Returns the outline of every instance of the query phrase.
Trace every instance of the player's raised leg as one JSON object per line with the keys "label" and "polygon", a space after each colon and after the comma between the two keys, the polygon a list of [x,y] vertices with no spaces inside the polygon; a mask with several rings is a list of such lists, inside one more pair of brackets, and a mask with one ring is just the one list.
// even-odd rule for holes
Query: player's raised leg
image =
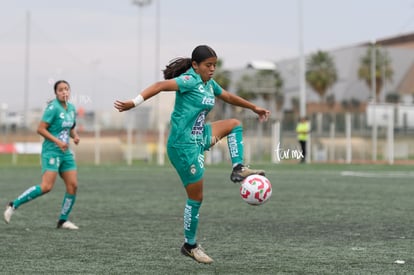
{"label": "player's raised leg", "polygon": [[236,182],[240,182],[250,175],[255,174],[261,175],[265,176],[265,171],[261,170],[255,170],[251,169],[243,164],[244,153],[243,138],[243,129],[240,121],[236,119],[229,119],[225,120],[222,120],[211,123],[212,135],[213,145],[224,136],[227,136],[227,141],[228,147],[233,169],[230,177],[231,181]]}

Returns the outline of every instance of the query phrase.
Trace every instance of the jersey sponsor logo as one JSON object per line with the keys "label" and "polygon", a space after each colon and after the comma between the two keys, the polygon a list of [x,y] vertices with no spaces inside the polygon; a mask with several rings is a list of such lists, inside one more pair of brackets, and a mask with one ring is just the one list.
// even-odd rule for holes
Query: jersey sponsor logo
{"label": "jersey sponsor logo", "polygon": [[62,128],[70,127],[71,128],[73,126],[74,122],[72,121],[63,121],[62,124]]}
{"label": "jersey sponsor logo", "polygon": [[74,119],[75,115],[73,111],[71,111],[67,113],[67,115],[66,116],[64,112],[60,113],[59,117],[63,120],[61,124],[61,127],[64,128],[69,128],[73,127],[74,123]]}
{"label": "jersey sponsor logo", "polygon": [[198,88],[199,92],[204,93],[205,91],[204,87],[201,83]]}
{"label": "jersey sponsor logo", "polygon": [[66,143],[69,143],[69,130],[67,129],[65,129],[61,131],[58,135],[58,139]]}
{"label": "jersey sponsor logo", "polygon": [[207,113],[204,109],[198,116],[195,123],[192,128],[191,134],[194,135],[200,135],[203,133],[205,121],[206,113]]}
{"label": "jersey sponsor logo", "polygon": [[214,97],[210,97],[204,96],[202,100],[202,104],[205,105],[214,106],[215,102],[215,98]]}

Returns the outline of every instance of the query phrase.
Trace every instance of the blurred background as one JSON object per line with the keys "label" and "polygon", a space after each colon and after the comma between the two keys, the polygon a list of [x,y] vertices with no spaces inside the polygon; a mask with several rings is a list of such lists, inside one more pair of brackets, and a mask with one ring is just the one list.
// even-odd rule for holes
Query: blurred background
{"label": "blurred background", "polygon": [[[112,105],[116,99],[125,100],[134,97],[149,84],[162,79],[162,70],[171,59],[182,56],[189,57],[194,47],[205,43],[214,48],[220,58],[214,78],[226,89],[271,110],[273,115],[268,123],[259,124],[253,112],[217,103],[207,119],[214,120],[235,117],[243,121],[245,132],[245,143],[246,162],[297,162],[292,152],[299,149],[295,131],[299,117],[306,116],[310,119],[312,130],[308,144],[308,162],[371,163],[411,163],[414,159],[414,96],[414,1],[300,0],[221,1],[177,0],[95,0],[66,2],[47,0],[32,1],[26,0],[12,1],[0,0],[0,160],[4,163],[21,163],[26,156],[39,156],[42,139],[35,133],[47,100],[54,98],[53,85],[59,79],[66,79],[72,87],[71,101],[76,105],[78,113],[77,128],[81,137],[80,146],[72,146],[80,163],[132,163],[143,161],[161,165],[165,163],[165,144],[169,126],[169,117],[173,107],[174,93],[163,93],[127,113],[117,113]],[[207,153],[207,163],[228,162],[227,144],[224,140]],[[276,152],[278,147],[284,152],[284,158]]]}

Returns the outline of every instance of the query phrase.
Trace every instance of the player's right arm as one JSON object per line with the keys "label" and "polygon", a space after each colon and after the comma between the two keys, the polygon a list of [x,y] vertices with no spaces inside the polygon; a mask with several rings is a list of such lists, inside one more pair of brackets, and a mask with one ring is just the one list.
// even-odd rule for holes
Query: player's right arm
{"label": "player's right arm", "polygon": [[43,121],[42,120],[39,124],[37,131],[38,134],[47,139],[55,143],[62,151],[66,151],[68,148],[68,144],[60,140],[56,137],[51,134],[47,129],[48,129],[49,125],[47,122]]}
{"label": "player's right arm", "polygon": [[[126,111],[131,109],[137,106],[144,101],[156,95],[162,91],[176,91],[178,90],[178,86],[177,82],[173,79],[171,79],[167,80],[159,81],[151,85],[143,90],[135,99],[124,101],[116,100],[114,104],[114,107],[120,112]],[[139,98],[142,97],[142,99],[136,99]]]}
{"label": "player's right arm", "polygon": [[270,111],[266,109],[259,107],[254,104],[235,94],[229,92],[223,89],[221,94],[218,97],[227,103],[232,104],[230,105],[238,106],[244,108],[249,109],[256,113],[259,117],[259,121],[264,122],[262,121],[267,121],[270,115]]}

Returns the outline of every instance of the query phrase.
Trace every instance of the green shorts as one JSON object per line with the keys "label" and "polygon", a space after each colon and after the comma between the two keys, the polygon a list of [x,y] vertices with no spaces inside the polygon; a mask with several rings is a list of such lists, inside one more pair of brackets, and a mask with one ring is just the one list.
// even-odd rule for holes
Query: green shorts
{"label": "green shorts", "polygon": [[203,136],[204,144],[191,144],[167,145],[167,151],[170,161],[175,168],[185,188],[189,184],[194,183],[198,181],[203,178],[204,174],[204,152],[210,148],[211,144],[211,125],[207,123],[204,127]]}
{"label": "green shorts", "polygon": [[63,172],[72,170],[76,170],[77,168],[73,153],[72,152],[60,153],[50,152],[46,152],[48,153],[42,153],[41,159],[42,165],[42,174],[46,171],[50,171],[62,173]]}

